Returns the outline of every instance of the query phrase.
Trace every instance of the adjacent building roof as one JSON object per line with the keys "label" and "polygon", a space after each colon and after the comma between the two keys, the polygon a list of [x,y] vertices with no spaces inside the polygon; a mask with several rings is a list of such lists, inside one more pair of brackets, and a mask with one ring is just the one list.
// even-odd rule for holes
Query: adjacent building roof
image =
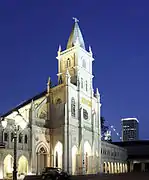
{"label": "adjacent building roof", "polygon": [[113,142],[111,143],[122,147],[130,146],[143,145],[149,145],[149,140],[137,140],[135,141],[125,141],[121,142],[123,141],[117,142]]}
{"label": "adjacent building roof", "polygon": [[136,118],[124,118],[120,120],[123,121],[132,121],[133,120],[138,122],[139,123],[138,119]]}

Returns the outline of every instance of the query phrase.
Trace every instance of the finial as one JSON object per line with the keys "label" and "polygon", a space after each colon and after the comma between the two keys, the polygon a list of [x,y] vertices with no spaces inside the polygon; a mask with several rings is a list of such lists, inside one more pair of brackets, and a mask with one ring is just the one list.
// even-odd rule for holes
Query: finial
{"label": "finial", "polygon": [[50,86],[51,79],[52,78],[48,77],[48,83]]}
{"label": "finial", "polygon": [[99,92],[98,88],[96,88],[96,95],[99,96],[100,95]]}
{"label": "finial", "polygon": [[89,48],[89,52],[92,56],[92,50],[90,45]]}
{"label": "finial", "polygon": [[61,50],[61,45],[59,45],[58,52],[57,51],[58,56],[60,56]]}
{"label": "finial", "polygon": [[59,45],[58,51],[61,52],[61,45]]}
{"label": "finial", "polygon": [[80,21],[77,19],[77,18],[73,17],[73,19],[75,22],[76,23]]}
{"label": "finial", "polygon": [[32,98],[31,105],[31,109],[33,109],[34,105],[34,100]]}
{"label": "finial", "polygon": [[47,86],[47,92],[49,93],[50,92],[51,84],[51,78],[49,76]]}

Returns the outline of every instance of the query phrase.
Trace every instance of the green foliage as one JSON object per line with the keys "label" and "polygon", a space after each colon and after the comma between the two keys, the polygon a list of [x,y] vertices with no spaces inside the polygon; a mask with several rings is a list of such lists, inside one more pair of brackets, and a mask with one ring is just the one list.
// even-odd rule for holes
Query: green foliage
{"label": "green foliage", "polygon": [[102,115],[100,119],[101,123],[101,131],[102,139],[104,139],[105,134],[104,136],[105,132],[108,132],[106,131],[110,128],[109,127],[105,125],[105,119]]}

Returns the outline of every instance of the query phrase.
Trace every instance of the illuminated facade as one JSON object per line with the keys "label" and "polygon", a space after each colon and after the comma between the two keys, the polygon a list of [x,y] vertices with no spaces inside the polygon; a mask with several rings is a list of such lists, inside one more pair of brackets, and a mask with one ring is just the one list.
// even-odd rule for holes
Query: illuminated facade
{"label": "illuminated facade", "polygon": [[89,174],[101,172],[103,171],[102,159],[101,154],[102,152],[100,122],[100,95],[98,89],[98,87],[94,93],[93,86],[92,63],[94,60],[91,48],[90,46],[87,52],[85,45],[77,20],[76,19],[67,44],[67,48],[62,51],[61,47],[59,47],[57,56],[58,64],[58,85],[54,87],[51,87],[51,82],[50,77],[47,84],[47,90],[40,94],[24,102],[12,110],[2,116],[6,120],[8,121],[8,125],[5,130],[2,130],[2,142],[5,141],[5,147],[0,149],[1,156],[0,173],[4,176],[11,174],[13,158],[13,143],[12,139],[13,135],[14,111],[19,109],[19,111],[28,123],[28,127],[23,132],[19,131],[18,134],[18,174],[40,174],[41,170],[46,166],[52,166],[62,168],[72,174]]}

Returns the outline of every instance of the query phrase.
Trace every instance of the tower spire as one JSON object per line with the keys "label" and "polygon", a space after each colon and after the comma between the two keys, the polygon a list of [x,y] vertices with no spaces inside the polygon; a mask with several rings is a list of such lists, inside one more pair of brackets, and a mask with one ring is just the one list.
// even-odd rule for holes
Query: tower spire
{"label": "tower spire", "polygon": [[71,34],[70,34],[67,45],[67,49],[72,48],[74,45],[75,47],[76,41],[78,46],[79,43],[80,47],[83,47],[81,48],[85,49],[85,45],[84,41],[80,28],[78,24],[79,20],[77,18],[73,17],[74,23]]}

